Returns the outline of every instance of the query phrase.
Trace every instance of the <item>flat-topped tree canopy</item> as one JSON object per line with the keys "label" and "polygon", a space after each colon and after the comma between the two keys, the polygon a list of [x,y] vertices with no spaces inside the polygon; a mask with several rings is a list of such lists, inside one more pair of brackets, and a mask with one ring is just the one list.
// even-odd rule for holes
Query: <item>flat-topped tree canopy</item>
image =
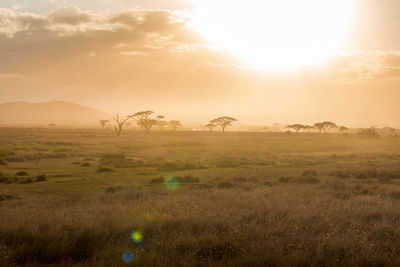
{"label": "flat-topped tree canopy", "polygon": [[225,132],[226,127],[231,126],[233,122],[237,121],[237,119],[231,117],[225,116],[221,116],[223,117],[219,117],[210,121],[210,123],[220,126],[221,126],[223,132]]}
{"label": "flat-topped tree canopy", "polygon": [[143,111],[137,112],[132,115],[128,116],[128,117],[133,119],[137,121],[142,120],[140,119],[150,118],[148,117],[154,113],[154,111],[150,110],[145,110],[147,111]]}

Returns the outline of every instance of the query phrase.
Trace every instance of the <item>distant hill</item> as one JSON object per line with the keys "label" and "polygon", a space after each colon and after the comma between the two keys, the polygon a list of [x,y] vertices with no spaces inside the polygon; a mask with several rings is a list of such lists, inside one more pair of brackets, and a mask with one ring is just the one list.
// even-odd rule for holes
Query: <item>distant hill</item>
{"label": "distant hill", "polygon": [[92,108],[73,103],[61,101],[53,101],[49,102],[38,103],[22,102],[13,102],[0,104],[0,124],[5,125],[46,125],[50,124],[61,125],[93,125],[98,124],[98,121],[102,119],[110,119],[111,115],[102,111]]}

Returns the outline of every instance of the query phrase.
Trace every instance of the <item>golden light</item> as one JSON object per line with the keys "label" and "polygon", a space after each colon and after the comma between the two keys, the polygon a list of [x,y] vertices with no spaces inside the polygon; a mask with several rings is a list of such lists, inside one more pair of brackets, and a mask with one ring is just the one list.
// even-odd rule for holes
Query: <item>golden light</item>
{"label": "golden light", "polygon": [[252,67],[267,69],[296,69],[319,64],[341,50],[343,43],[349,33],[353,14],[354,0],[226,0],[198,0],[197,8],[192,21],[193,26],[210,41],[241,59]]}

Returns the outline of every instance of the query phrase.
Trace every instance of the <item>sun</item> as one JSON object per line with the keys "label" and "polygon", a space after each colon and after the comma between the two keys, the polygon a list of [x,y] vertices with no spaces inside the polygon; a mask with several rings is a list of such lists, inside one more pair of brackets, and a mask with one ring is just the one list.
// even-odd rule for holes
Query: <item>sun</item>
{"label": "sun", "polygon": [[256,68],[286,70],[314,66],[322,63],[330,57],[341,50],[344,42],[349,34],[353,18],[354,0],[211,0],[199,0],[191,23],[206,39],[229,52],[250,66]]}

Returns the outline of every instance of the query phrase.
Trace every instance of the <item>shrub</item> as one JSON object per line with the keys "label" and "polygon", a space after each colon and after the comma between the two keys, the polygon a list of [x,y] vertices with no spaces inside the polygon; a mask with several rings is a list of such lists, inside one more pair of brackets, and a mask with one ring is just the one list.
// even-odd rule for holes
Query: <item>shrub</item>
{"label": "shrub", "polygon": [[358,136],[361,138],[375,138],[379,137],[379,134],[375,128],[369,128],[365,129],[362,129],[359,133],[358,131]]}
{"label": "shrub", "polygon": [[233,188],[234,186],[234,184],[230,182],[222,182],[218,184],[217,183],[217,187],[222,189],[226,189]]}
{"label": "shrub", "polygon": [[330,176],[338,178],[349,178],[349,175],[348,174],[341,171],[333,171],[329,173],[329,177]]}
{"label": "shrub", "polygon": [[357,179],[368,179],[368,176],[364,173],[356,173],[355,176]]}
{"label": "shrub", "polygon": [[400,200],[400,191],[393,191],[389,193],[390,198],[394,200]]}
{"label": "shrub", "polygon": [[0,156],[0,165],[7,165],[8,164],[6,159],[3,155],[1,158]]}
{"label": "shrub", "polygon": [[160,166],[158,170],[161,171],[171,171],[184,170],[197,169],[195,165],[188,163],[181,163],[167,162]]}
{"label": "shrub", "polygon": [[27,178],[27,179],[20,181],[19,184],[29,184],[33,182],[31,178]]}
{"label": "shrub", "polygon": [[320,179],[313,177],[301,177],[303,178],[299,178],[294,181],[295,182],[299,184],[317,184],[321,182]]}
{"label": "shrub", "polygon": [[102,173],[107,172],[114,172],[114,170],[110,168],[106,167],[99,167],[97,170],[97,172],[104,172]]}
{"label": "shrub", "polygon": [[302,175],[305,176],[317,176],[317,172],[314,170],[306,170],[304,171],[303,171]]}
{"label": "shrub", "polygon": [[29,176],[28,172],[24,171],[18,171],[18,173],[17,171],[15,175],[18,176]]}
{"label": "shrub", "polygon": [[35,183],[36,182],[42,182],[47,181],[46,176],[47,175],[42,174],[37,176],[36,177]]}
{"label": "shrub", "polygon": [[176,177],[180,183],[199,183],[199,178],[193,177],[189,175],[182,177]]}
{"label": "shrub", "polygon": [[244,183],[248,181],[249,180],[244,177],[240,176],[237,177],[233,177],[232,180],[233,181],[239,183]]}
{"label": "shrub", "polygon": [[14,197],[9,195],[4,195],[0,194],[0,201],[2,201],[14,199]]}
{"label": "shrub", "polygon": [[166,180],[162,177],[158,177],[160,178],[155,178],[151,180],[150,179],[150,184],[163,184],[165,181]]}
{"label": "shrub", "polygon": [[292,179],[292,177],[284,176],[280,177],[278,180],[278,182],[283,183],[287,183],[291,181]]}
{"label": "shrub", "polygon": [[85,162],[87,163],[83,163],[79,166],[84,167],[90,167],[90,163]]}
{"label": "shrub", "polygon": [[107,193],[114,193],[120,188],[118,187],[110,187],[112,186],[108,187],[105,191]]}

